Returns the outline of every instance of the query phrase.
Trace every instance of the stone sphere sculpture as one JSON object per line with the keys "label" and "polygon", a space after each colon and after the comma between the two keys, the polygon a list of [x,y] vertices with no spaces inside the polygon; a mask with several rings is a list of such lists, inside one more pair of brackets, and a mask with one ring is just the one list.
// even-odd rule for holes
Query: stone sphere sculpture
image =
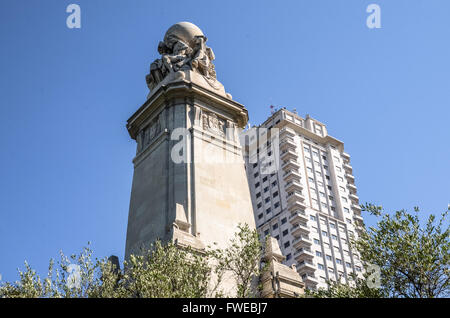
{"label": "stone sphere sculpture", "polygon": [[197,36],[204,36],[203,32],[195,24],[188,22],[180,22],[173,25],[169,28],[165,34],[163,42],[164,41],[168,47],[172,47],[175,42],[180,41],[184,42],[192,48],[196,47],[195,46],[195,41]]}
{"label": "stone sphere sculpture", "polygon": [[219,89],[221,86],[217,84],[215,67],[212,62],[215,58],[214,54],[211,48],[206,45],[207,39],[199,28],[195,25],[189,22],[180,22],[171,26],[166,32],[163,40],[158,44],[158,51],[161,55],[161,58],[155,60],[150,66],[150,72],[146,77],[146,81],[150,91],[154,90],[157,86],[167,78],[178,80],[186,78],[184,72],[191,71],[200,75],[209,86],[214,89]]}

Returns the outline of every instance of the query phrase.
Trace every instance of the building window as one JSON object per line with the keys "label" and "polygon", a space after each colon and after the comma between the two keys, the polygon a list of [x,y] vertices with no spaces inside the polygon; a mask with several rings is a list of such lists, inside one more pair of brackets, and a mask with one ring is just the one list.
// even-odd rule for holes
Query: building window
{"label": "building window", "polygon": [[328,207],[326,203],[322,202],[322,207],[326,209]]}
{"label": "building window", "polygon": [[264,216],[263,215],[262,213],[258,215],[258,219],[260,219]]}
{"label": "building window", "polygon": [[336,227],[334,223],[330,223],[329,226],[330,224],[330,228],[335,229],[336,229]]}
{"label": "building window", "polygon": [[349,209],[348,208],[344,208],[344,212],[349,213]]}
{"label": "building window", "polygon": [[269,230],[265,230],[264,232],[264,236],[270,235],[269,234]]}
{"label": "building window", "polygon": [[261,209],[262,203],[258,203],[257,206],[258,210],[260,207]]}
{"label": "building window", "polygon": [[270,201],[270,197],[268,197],[265,199],[265,203],[271,202]]}
{"label": "building window", "polygon": [[314,243],[318,245],[320,245],[320,241],[318,239],[314,239]]}
{"label": "building window", "polygon": [[259,187],[260,183],[258,181],[255,185],[255,188]]}
{"label": "building window", "polygon": [[293,255],[289,254],[286,256],[286,261],[290,260],[292,256]]}
{"label": "building window", "polygon": [[332,239],[335,240],[337,240],[337,236],[336,235],[332,235]]}
{"label": "building window", "polygon": [[323,264],[318,263],[318,269],[323,270],[324,268]]}
{"label": "building window", "polygon": [[322,257],[322,253],[320,251],[316,251],[316,256],[321,257]]}
{"label": "building window", "polygon": [[359,266],[355,266],[356,271],[361,272],[361,268]]}
{"label": "building window", "polygon": [[284,242],[284,248],[288,248],[290,246],[290,242],[288,240],[285,244]]}
{"label": "building window", "polygon": [[273,181],[275,182],[272,182],[272,186],[276,186],[277,185],[277,181]]}
{"label": "building window", "polygon": [[327,235],[329,234],[325,231],[322,231],[322,235],[325,237],[329,236]]}
{"label": "building window", "polygon": [[338,176],[338,180],[341,182],[343,182],[344,181],[342,177],[340,176]]}
{"label": "building window", "polygon": [[273,193],[273,197],[277,197],[278,195],[278,191],[277,191]]}
{"label": "building window", "polygon": [[256,194],[256,198],[259,198],[261,195],[261,193],[259,192]]}
{"label": "building window", "polygon": [[332,259],[331,255],[326,255],[326,259],[329,261],[333,260]]}
{"label": "building window", "polygon": [[349,268],[351,268],[351,263],[347,262],[346,261],[346,266]]}
{"label": "building window", "polygon": [[254,175],[254,179],[255,178],[259,176],[259,173],[257,171]]}
{"label": "building window", "polygon": [[271,208],[269,207],[270,208],[266,209],[266,214],[270,213],[271,212]]}
{"label": "building window", "polygon": [[287,222],[287,218],[283,218],[281,221],[281,224],[285,224]]}
{"label": "building window", "polygon": [[267,176],[263,178],[263,182],[267,181]]}
{"label": "building window", "polygon": [[339,185],[340,191],[341,191],[345,193],[346,192],[344,187],[340,186]]}
{"label": "building window", "polygon": [[346,203],[349,201],[344,197],[342,197],[342,201]]}
{"label": "building window", "polygon": [[336,261],[337,264],[342,264],[342,260],[337,258]]}
{"label": "building window", "polygon": [[310,215],[310,220],[315,221],[316,221],[316,217],[312,215]]}
{"label": "building window", "polygon": [[278,223],[274,223],[276,224],[273,224],[272,229],[275,230],[278,228]]}
{"label": "building window", "polygon": [[269,187],[265,187],[263,191],[264,191],[265,194],[269,189]]}
{"label": "building window", "polygon": [[330,267],[329,266],[328,270],[330,273],[334,273],[334,269]]}
{"label": "building window", "polygon": [[325,193],[323,192],[319,192],[319,193],[321,197],[325,197]]}
{"label": "building window", "polygon": [[284,236],[286,236],[288,234],[288,230],[287,229],[283,231],[282,234]]}
{"label": "building window", "polygon": [[278,208],[279,206],[279,202],[277,202],[274,204],[274,208]]}

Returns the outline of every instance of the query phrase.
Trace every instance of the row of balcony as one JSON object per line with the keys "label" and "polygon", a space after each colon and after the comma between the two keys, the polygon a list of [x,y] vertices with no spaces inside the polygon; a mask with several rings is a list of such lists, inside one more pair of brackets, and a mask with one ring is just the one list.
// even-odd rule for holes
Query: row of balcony
{"label": "row of balcony", "polygon": [[285,191],[289,193],[289,192],[298,191],[302,191],[303,189],[303,188],[302,184],[294,179],[293,179],[289,181],[285,184]]}
{"label": "row of balcony", "polygon": [[308,219],[305,212],[301,210],[298,210],[291,214],[291,215],[289,218],[290,223],[293,225],[294,225],[301,222],[302,223],[307,223],[308,221]]}
{"label": "row of balcony", "polygon": [[305,248],[300,248],[302,249],[298,249],[294,254],[294,257],[296,261],[300,262],[302,261],[313,260],[314,256],[313,252],[309,249]]}
{"label": "row of balcony", "polygon": [[300,272],[300,274],[302,277],[303,282],[308,286],[314,285],[312,286],[314,286],[318,284],[318,280],[314,274],[309,272],[303,271],[304,272]]}
{"label": "row of balcony", "polygon": [[303,236],[307,237],[310,233],[309,227],[304,223],[296,223],[291,229],[291,235],[295,237],[299,237]]}
{"label": "row of balcony", "polygon": [[299,262],[297,266],[297,271],[302,272],[314,272],[316,269],[316,265],[313,261],[309,260],[304,260],[300,262]]}
{"label": "row of balcony", "polygon": [[286,171],[288,171],[292,169],[294,169],[298,170],[300,167],[296,160],[290,159],[286,159],[281,166],[282,169]]}
{"label": "row of balcony", "polygon": [[311,247],[312,243],[311,239],[307,236],[299,236],[292,241],[293,247],[297,249],[302,248],[307,248]]}
{"label": "row of balcony", "polygon": [[281,160],[297,160],[298,156],[296,152],[295,151],[291,149],[287,149],[287,150],[282,151],[280,156]]}
{"label": "row of balcony", "polygon": [[280,137],[280,138],[289,137],[294,138],[296,134],[294,130],[290,128],[286,127],[285,127],[281,129],[279,133]]}
{"label": "row of balcony", "polygon": [[287,182],[295,179],[295,180],[299,181],[301,177],[300,173],[298,171],[294,170],[288,170],[283,176],[284,180]]}
{"label": "row of balcony", "polygon": [[282,152],[286,150],[294,150],[294,152],[296,148],[296,144],[293,138],[285,138],[281,140],[279,146],[280,151]]}

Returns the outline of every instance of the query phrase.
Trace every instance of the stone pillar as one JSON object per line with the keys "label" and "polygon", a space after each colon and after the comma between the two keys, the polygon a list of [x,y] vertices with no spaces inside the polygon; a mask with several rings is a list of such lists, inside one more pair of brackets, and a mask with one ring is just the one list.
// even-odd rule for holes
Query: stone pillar
{"label": "stone pillar", "polygon": [[181,245],[188,245],[199,250],[214,243],[219,247],[225,247],[236,231],[239,223],[247,223],[251,229],[255,229],[255,224],[251,201],[241,148],[237,135],[237,130],[244,127],[248,120],[247,110],[240,104],[232,100],[222,87],[212,88],[203,76],[191,70],[186,70],[170,74],[153,90],[148,99],[128,121],[127,126],[130,136],[138,142],[136,156],[133,161],[134,165],[126,244],[126,259],[133,253],[139,253],[140,247],[147,247],[158,238],[164,241],[175,241]]}

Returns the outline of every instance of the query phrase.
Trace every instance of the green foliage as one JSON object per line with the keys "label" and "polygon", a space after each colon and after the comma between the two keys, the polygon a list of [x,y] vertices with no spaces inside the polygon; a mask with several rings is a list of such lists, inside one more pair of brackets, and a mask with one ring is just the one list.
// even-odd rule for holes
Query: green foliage
{"label": "green foliage", "polygon": [[314,298],[378,298],[386,296],[381,289],[375,288],[370,288],[367,283],[368,275],[364,275],[364,278],[357,277],[356,275],[352,274],[351,277],[351,283],[347,284],[339,282],[331,281],[327,281],[328,288],[322,288],[317,291],[305,290],[305,297]]}
{"label": "green foliage", "polygon": [[[224,296],[220,286],[224,276],[227,272],[231,273],[237,284],[236,289],[239,297],[244,297],[256,295],[252,282],[259,276],[260,270],[258,266],[261,256],[261,247],[256,230],[251,231],[247,225],[240,225],[235,237],[230,241],[230,247],[225,249],[209,249],[200,253],[189,248],[181,248],[173,243],[163,244],[158,241],[147,250],[142,252],[138,255],[132,255],[129,260],[124,262],[122,269],[117,269],[106,259],[98,259],[92,260],[92,251],[88,245],[78,256],[74,255],[67,257],[61,252],[57,268],[54,270],[54,261],[51,260],[47,277],[42,280],[38,274],[25,262],[25,271],[19,271],[20,280],[14,283],[6,283],[0,286],[0,297],[47,298],[118,298],[146,298],[159,297],[168,298],[177,297],[190,298],[209,297],[213,296],[218,297]],[[77,276],[72,272],[74,265],[78,267]]]}
{"label": "green foliage", "polygon": [[262,258],[263,248],[256,230],[251,231],[247,224],[238,226],[238,231],[235,237],[231,240],[230,245],[226,250],[215,250],[214,255],[217,262],[216,271],[221,278],[227,271],[231,273],[237,284],[237,297],[245,298],[250,297],[254,297],[258,295],[259,289],[257,282],[264,268],[260,268],[261,258]]}
{"label": "green foliage", "polygon": [[358,239],[352,240],[351,244],[359,253],[366,268],[371,264],[379,266],[380,270],[380,288],[370,288],[367,283],[371,274],[366,271],[363,278],[352,276],[352,284],[346,284],[328,281],[328,289],[321,289],[317,291],[306,291],[306,297],[367,297],[371,298],[384,297],[449,297],[449,265],[450,261],[449,250],[449,236],[450,232],[447,218],[449,210],[443,213],[437,223],[435,215],[430,215],[425,226],[421,226],[418,215],[419,209],[415,208],[415,214],[409,214],[405,210],[397,211],[392,215],[384,214],[382,207],[371,204],[361,205],[362,210],[381,218],[375,227],[371,227],[361,233]]}
{"label": "green foliage", "polygon": [[[376,227],[370,227],[354,244],[360,254],[363,261],[368,264],[374,264],[380,266],[381,272],[381,283],[384,293],[393,297],[450,297],[449,272],[450,257],[449,252],[450,244],[449,237],[450,231],[447,218],[449,210],[443,213],[437,223],[435,215],[430,215],[425,226],[421,226],[419,218],[419,209],[415,208],[415,214],[408,213],[404,210],[398,211],[392,215],[384,214]],[[381,209],[370,205],[364,205],[363,209],[375,215],[381,215]]]}

